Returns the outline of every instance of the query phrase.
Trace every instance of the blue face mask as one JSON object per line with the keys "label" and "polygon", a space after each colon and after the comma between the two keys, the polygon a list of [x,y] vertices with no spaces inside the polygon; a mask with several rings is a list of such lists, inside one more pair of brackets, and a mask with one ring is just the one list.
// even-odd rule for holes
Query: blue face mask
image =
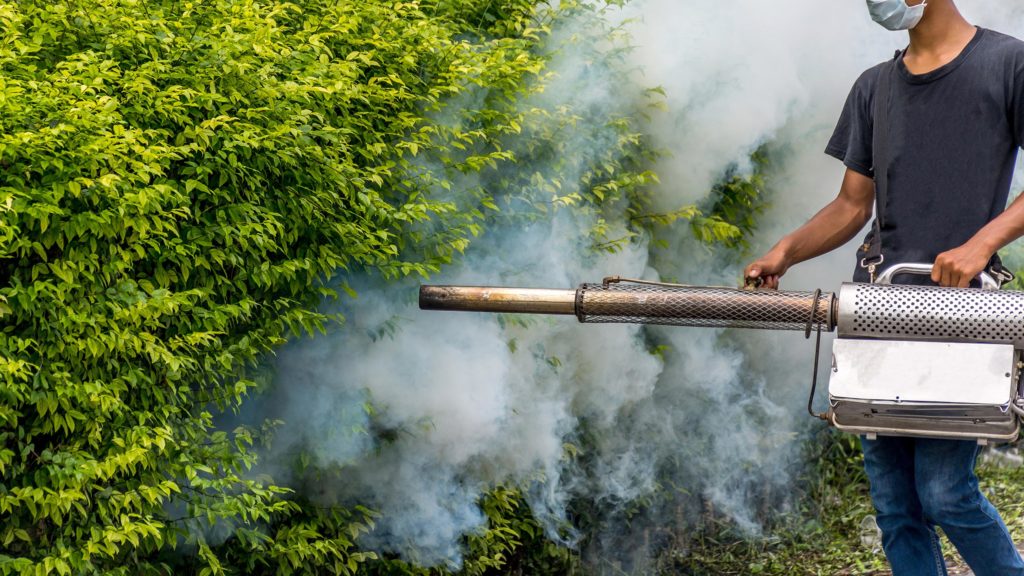
{"label": "blue face mask", "polygon": [[905,0],[867,0],[867,4],[873,20],[884,27],[892,31],[909,30],[915,27],[922,19],[926,5],[926,2],[915,6],[908,6]]}

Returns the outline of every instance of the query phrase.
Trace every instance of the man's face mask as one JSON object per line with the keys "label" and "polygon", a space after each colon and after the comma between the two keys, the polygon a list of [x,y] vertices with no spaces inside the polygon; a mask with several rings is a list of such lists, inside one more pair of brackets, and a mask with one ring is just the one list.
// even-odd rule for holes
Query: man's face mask
{"label": "man's face mask", "polygon": [[923,3],[915,6],[908,6],[905,0],[867,0],[867,4],[873,20],[887,29],[894,31],[913,29],[921,20],[927,3]]}

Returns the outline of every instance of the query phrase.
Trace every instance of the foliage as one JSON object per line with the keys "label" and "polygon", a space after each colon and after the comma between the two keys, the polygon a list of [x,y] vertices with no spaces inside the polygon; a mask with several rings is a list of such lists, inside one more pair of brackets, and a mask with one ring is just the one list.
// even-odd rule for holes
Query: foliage
{"label": "foliage", "polygon": [[[322,508],[251,472],[262,430],[243,427],[221,432],[213,424],[217,412],[238,408],[259,385],[259,360],[293,336],[317,333],[343,318],[319,312],[322,299],[351,293],[338,271],[369,270],[389,279],[428,275],[458,257],[487,226],[547,217],[565,207],[591,222],[591,240],[597,249],[615,250],[655,225],[690,219],[703,240],[736,242],[750,224],[759,184],[729,179],[708,215],[689,205],[667,215],[651,215],[645,189],[657,179],[646,167],[654,156],[633,110],[609,110],[582,100],[553,108],[537,95],[557,79],[545,66],[558,52],[550,33],[556,22],[571,19],[580,26],[567,39],[595,46],[582,71],[595,82],[625,59],[621,31],[602,28],[595,6],[566,1],[554,9],[526,0],[449,0],[332,2],[327,0],[108,0],[51,2],[0,2],[0,553],[0,573],[114,574],[437,573],[359,550],[357,537],[373,528],[374,512],[361,508]],[[468,537],[465,574],[570,572],[579,562],[572,553],[547,541],[515,490],[497,486],[481,504],[491,522],[486,533]],[[579,142],[562,137],[581,125],[610,136],[582,154],[568,154]]]}
{"label": "foliage", "polygon": [[[558,13],[543,12],[549,34],[540,38],[535,51],[556,68],[548,67],[528,85],[531,93],[520,101],[514,121],[517,130],[500,138],[500,146],[513,162],[491,165],[474,174],[470,184],[451,172],[452,158],[459,158],[455,150],[439,150],[443,154],[432,156],[433,165],[444,165],[460,193],[482,198],[488,228],[511,228],[553,218],[559,211],[570,212],[577,221],[587,223],[589,239],[594,249],[613,251],[644,236],[651,227],[670,223],[643,217],[650,205],[650,187],[659,181],[650,166],[657,155],[644,131],[650,111],[658,107],[659,89],[638,92],[635,103],[619,97],[593,95],[591,87],[602,88],[636,72],[628,62],[631,41],[623,28],[610,26],[602,2],[560,2]],[[694,206],[679,208],[691,218],[701,213]]]}
{"label": "foliage", "polygon": [[1020,243],[1015,242],[999,251],[1004,266],[1014,273],[1015,276],[1013,280],[1003,286],[1003,289],[1018,290],[1024,290],[1024,278],[1021,277],[1024,272],[1024,252]]}
{"label": "foliage", "polygon": [[581,574],[578,557],[574,552],[547,539],[540,524],[532,515],[519,490],[498,485],[481,500],[481,507],[488,520],[488,527],[483,533],[467,536],[465,542],[468,555],[461,567],[445,567],[423,568],[398,559],[386,558],[367,566],[366,575],[443,576],[454,573],[464,576],[481,576],[499,574],[513,576],[529,576],[543,574],[556,574],[568,576]]}
{"label": "foliage", "polygon": [[708,202],[710,208],[691,218],[691,229],[695,237],[706,244],[720,243],[726,247],[745,252],[749,246],[747,240],[757,228],[757,218],[767,207],[767,185],[765,173],[770,166],[770,152],[767,146],[763,145],[752,153],[750,159],[754,169],[750,175],[737,175],[735,168],[730,170],[721,181],[713,187]]}
{"label": "foliage", "polygon": [[[422,151],[472,150],[453,159],[450,168],[470,172],[511,160],[500,139],[519,130],[513,104],[544,64],[529,51],[543,32],[526,0],[389,2],[178,1],[0,2],[0,350],[0,573],[283,573],[320,570],[350,574],[371,557],[352,544],[373,522],[368,510],[317,510],[263,479],[248,475],[258,430],[214,431],[213,414],[240,404],[255,384],[251,366],[291,335],[317,332],[336,319],[315,311],[323,296],[337,297],[332,280],[337,271],[366,266],[390,278],[436,271],[478,233],[486,196],[478,196],[474,210],[434,196],[445,180],[414,168]],[[485,100],[456,126],[430,121],[450,99],[481,90]],[[193,568],[181,569],[166,554],[181,549]],[[223,546],[218,531],[233,537]]]}

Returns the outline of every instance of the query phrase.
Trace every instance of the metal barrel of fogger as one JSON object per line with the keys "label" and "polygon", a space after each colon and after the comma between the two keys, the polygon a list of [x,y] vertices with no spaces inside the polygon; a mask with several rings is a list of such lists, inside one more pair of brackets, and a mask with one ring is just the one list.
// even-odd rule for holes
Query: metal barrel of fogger
{"label": "metal barrel of fogger", "polygon": [[838,293],[752,291],[728,288],[607,282],[600,284],[584,284],[575,290],[562,290],[491,287],[423,286],[420,291],[421,309],[574,315],[583,323],[627,323],[790,330],[820,329],[824,331],[836,330],[840,337],[988,343],[1010,343],[1024,349],[1024,291],[944,288],[933,286],[864,284],[844,283]]}
{"label": "metal barrel of fogger", "polygon": [[562,290],[496,287],[440,286],[422,286],[420,290],[420,308],[427,310],[448,310],[540,314],[574,315],[583,323],[629,323],[686,326],[751,328],[783,330],[806,330],[810,325],[830,331],[835,327],[835,296],[830,293],[763,291],[754,291],[729,288],[610,282],[599,284],[584,284],[575,290]]}

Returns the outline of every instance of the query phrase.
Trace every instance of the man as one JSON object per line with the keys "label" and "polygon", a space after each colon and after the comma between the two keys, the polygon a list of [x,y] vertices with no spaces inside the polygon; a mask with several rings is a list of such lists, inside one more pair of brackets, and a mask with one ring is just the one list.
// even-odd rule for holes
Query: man
{"label": "man", "polygon": [[[870,264],[912,262],[934,262],[931,280],[943,286],[967,287],[980,272],[989,267],[997,250],[1024,234],[1024,194],[1004,211],[1017,154],[1024,140],[1024,42],[967,23],[952,0],[866,0],[874,20],[892,30],[909,30],[910,45],[893,60],[867,70],[856,82],[825,152],[843,161],[847,168],[838,196],[804,225],[790,234],[744,271],[747,278],[760,280],[765,288],[778,289],[779,279],[792,265],[835,249],[853,238],[870,220],[876,197],[876,179],[881,200],[874,229],[859,252],[854,281],[869,282],[875,273]],[[939,525],[978,576],[1024,575],[1024,565],[999,514],[979,490],[974,468],[978,446],[970,441],[882,437],[861,442],[885,552],[896,576],[947,574],[934,526]],[[927,281],[926,277],[903,276],[896,281]],[[875,132],[876,114],[882,118]]]}

